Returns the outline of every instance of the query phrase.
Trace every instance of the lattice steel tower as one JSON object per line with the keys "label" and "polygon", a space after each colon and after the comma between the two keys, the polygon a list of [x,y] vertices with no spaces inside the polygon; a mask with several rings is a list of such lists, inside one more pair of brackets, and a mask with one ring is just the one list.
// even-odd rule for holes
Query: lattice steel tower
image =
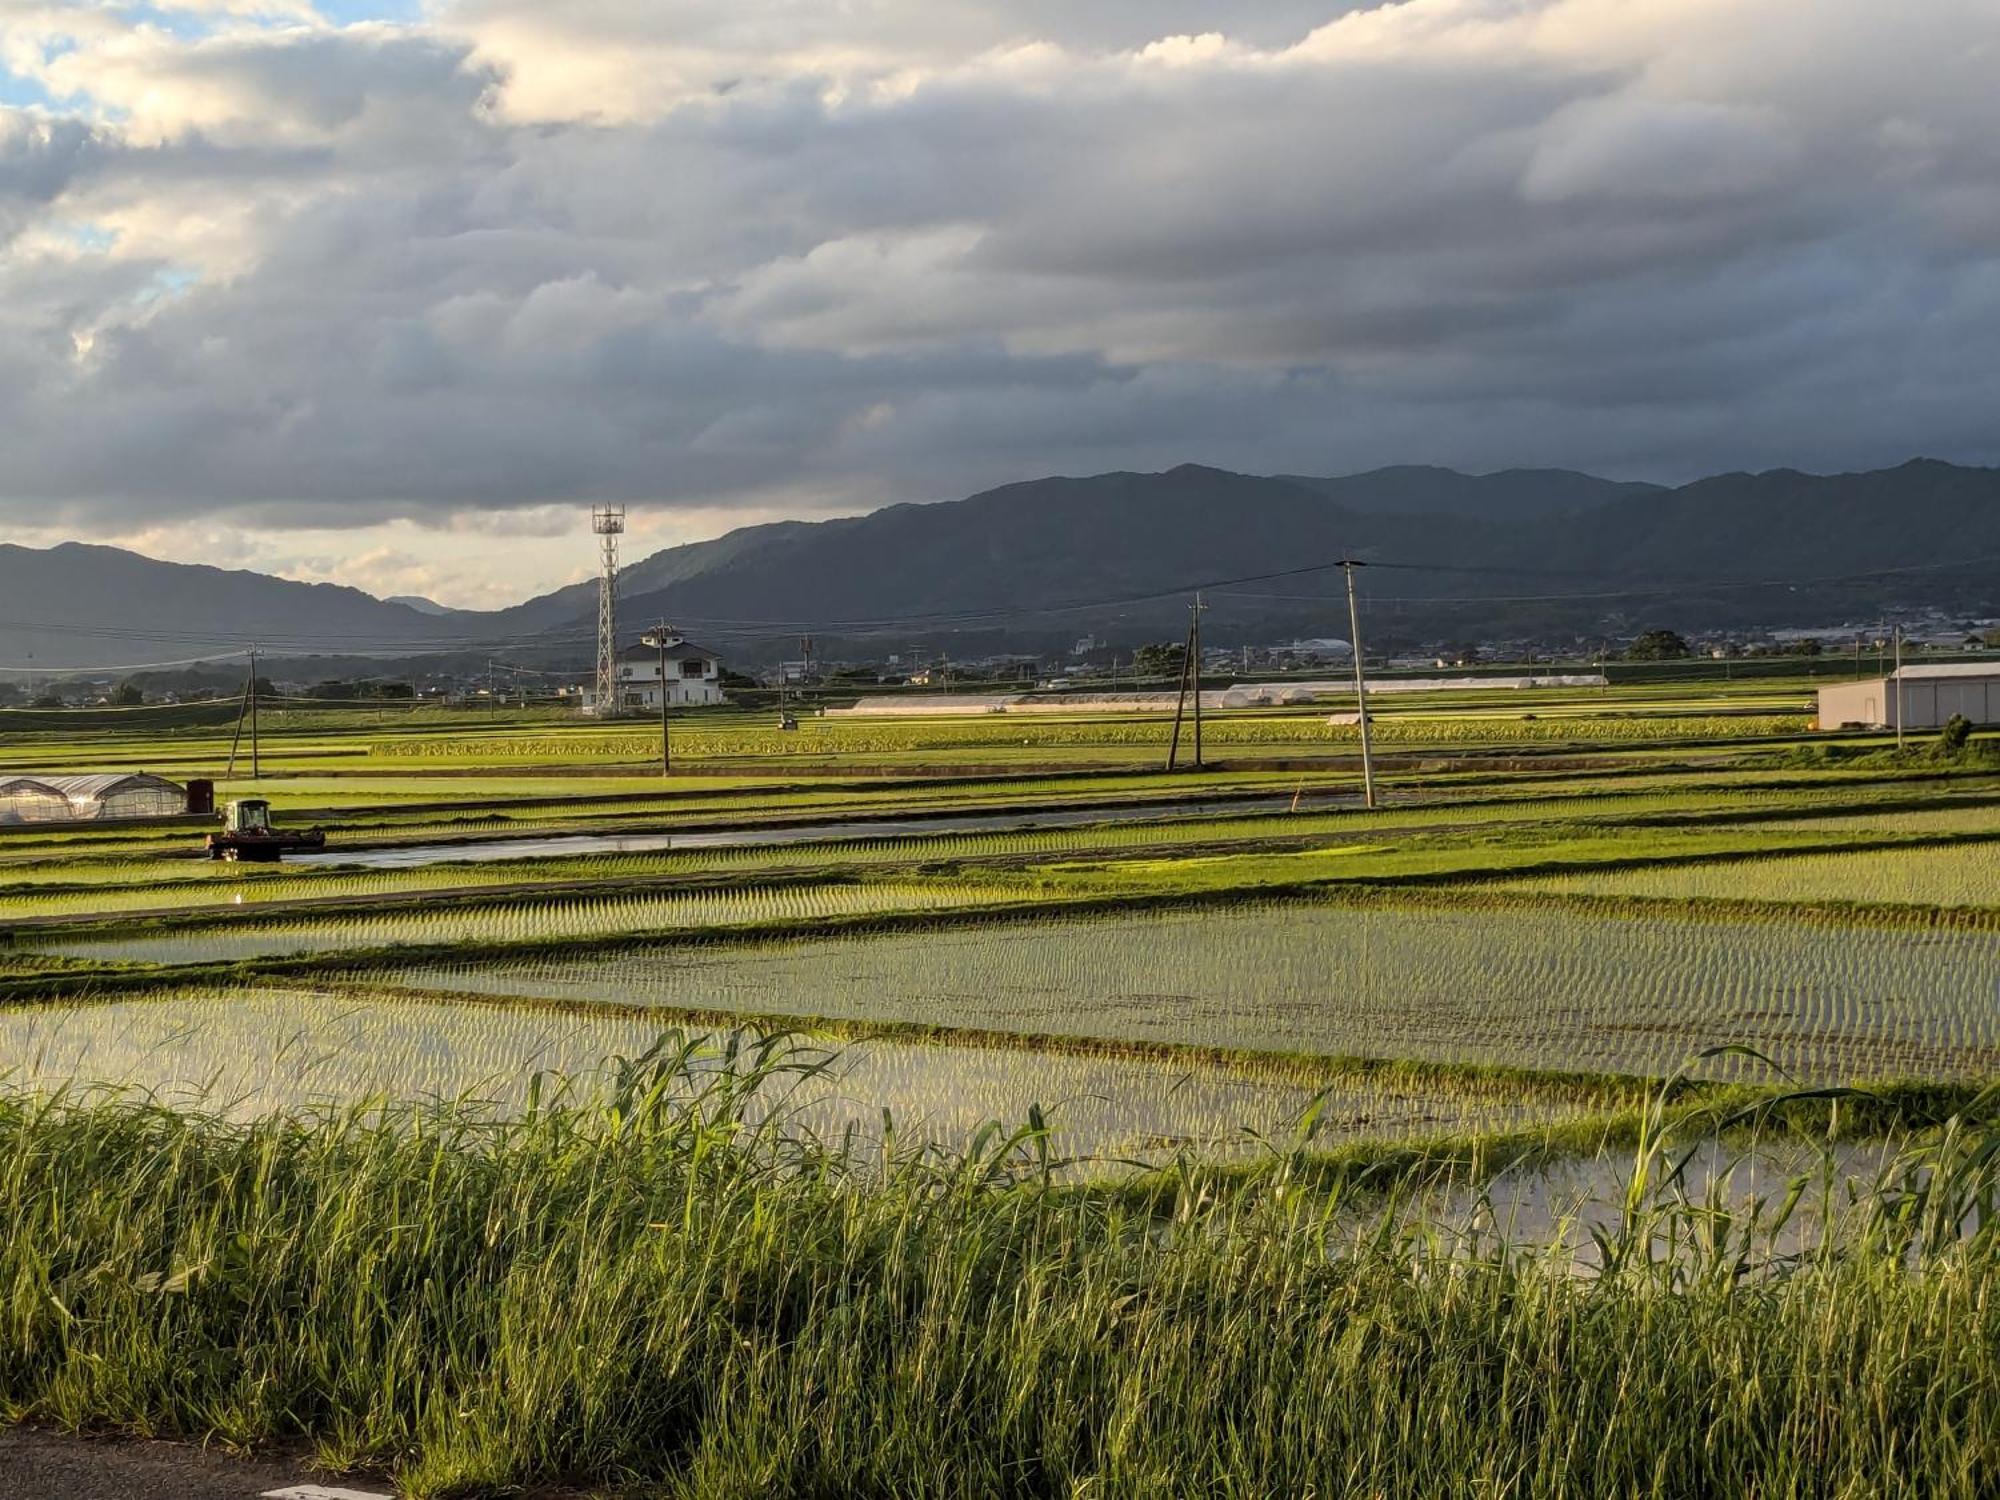
{"label": "lattice steel tower", "polygon": [[595,704],[599,717],[613,717],[617,712],[616,658],[617,653],[616,606],[619,537],[625,529],[625,507],[607,506],[592,509],[592,530],[600,538],[602,567],[599,583],[597,676]]}

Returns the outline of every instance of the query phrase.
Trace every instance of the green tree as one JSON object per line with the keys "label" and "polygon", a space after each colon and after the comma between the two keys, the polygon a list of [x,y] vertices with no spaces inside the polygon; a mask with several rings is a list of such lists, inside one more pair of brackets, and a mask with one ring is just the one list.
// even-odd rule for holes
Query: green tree
{"label": "green tree", "polygon": [[1973,725],[1965,715],[1954,713],[1940,729],[1940,744],[1945,751],[1954,754],[1964,749],[1970,737]]}
{"label": "green tree", "polygon": [[143,704],[145,700],[143,688],[134,680],[128,679],[118,684],[111,697],[111,702],[117,706],[138,706]]}
{"label": "green tree", "polygon": [[1134,660],[1135,672],[1142,677],[1161,677],[1178,675],[1182,669],[1186,651],[1185,643],[1167,642],[1144,645],[1137,649]]}
{"label": "green tree", "polygon": [[1688,643],[1679,633],[1669,629],[1658,628],[1645,631],[1636,638],[1626,650],[1626,659],[1636,661],[1686,658],[1692,653]]}

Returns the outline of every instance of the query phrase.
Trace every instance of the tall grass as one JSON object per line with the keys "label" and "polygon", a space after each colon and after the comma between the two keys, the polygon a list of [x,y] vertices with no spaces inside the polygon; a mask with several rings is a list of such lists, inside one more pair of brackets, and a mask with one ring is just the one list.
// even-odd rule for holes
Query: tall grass
{"label": "tall grass", "polygon": [[1959,1122],[1869,1183],[1837,1232],[1780,1255],[1763,1225],[1676,1190],[1662,1141],[1584,1275],[1571,1252],[1458,1241],[1305,1187],[1286,1151],[1246,1180],[1180,1167],[1152,1201],[1069,1191],[1046,1181],[1038,1121],[946,1160],[820,1142],[750,1103],[793,1063],[762,1049],[717,1072],[669,1044],[625,1066],[610,1101],[589,1110],[545,1103],[511,1123],[440,1109],[367,1111],[232,1126],[109,1096],[0,1100],[0,1408],[12,1417],[231,1440],[306,1437],[329,1464],[386,1464],[414,1495],[479,1494],[542,1481],[635,1483],[665,1495],[1969,1496],[1987,1494],[2000,1446],[2000,1268],[1992,1217],[1996,1137]]}

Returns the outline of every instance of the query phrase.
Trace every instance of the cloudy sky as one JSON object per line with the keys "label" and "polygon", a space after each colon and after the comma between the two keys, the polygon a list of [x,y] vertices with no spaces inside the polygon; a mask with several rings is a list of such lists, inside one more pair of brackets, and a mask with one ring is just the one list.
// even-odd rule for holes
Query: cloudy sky
{"label": "cloudy sky", "polygon": [[0,536],[40,544],[70,535],[472,605],[502,603],[589,571],[581,505],[629,502],[639,551],[775,516],[848,513],[896,500],[949,498],[1014,478],[1199,461],[1256,471],[1346,472],[1383,463],[1550,464],[1667,480],[1730,467],[1869,467],[1919,454],[2000,463],[2000,0],[1412,0],[1369,8],[1317,0],[461,0],[0,0]]}

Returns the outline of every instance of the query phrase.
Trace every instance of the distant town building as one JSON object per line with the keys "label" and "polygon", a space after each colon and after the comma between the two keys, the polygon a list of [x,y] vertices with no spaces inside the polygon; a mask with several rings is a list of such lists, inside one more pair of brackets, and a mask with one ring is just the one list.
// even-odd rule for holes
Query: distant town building
{"label": "distant town building", "polygon": [[[616,655],[615,676],[619,712],[658,711],[664,691],[667,707],[689,707],[721,704],[724,700],[721,682],[721,663],[717,654],[674,633],[666,637],[664,684],[661,675],[661,651],[657,646],[641,643],[621,649]],[[583,695],[585,711],[600,712],[594,692]]]}
{"label": "distant town building", "polygon": [[1975,725],[1988,726],[2000,724],[2000,663],[1971,663],[1908,665],[1885,676],[1819,687],[1817,724],[1822,730],[1848,727],[1891,728],[1920,729],[1938,729],[1955,715],[1961,715]]}

